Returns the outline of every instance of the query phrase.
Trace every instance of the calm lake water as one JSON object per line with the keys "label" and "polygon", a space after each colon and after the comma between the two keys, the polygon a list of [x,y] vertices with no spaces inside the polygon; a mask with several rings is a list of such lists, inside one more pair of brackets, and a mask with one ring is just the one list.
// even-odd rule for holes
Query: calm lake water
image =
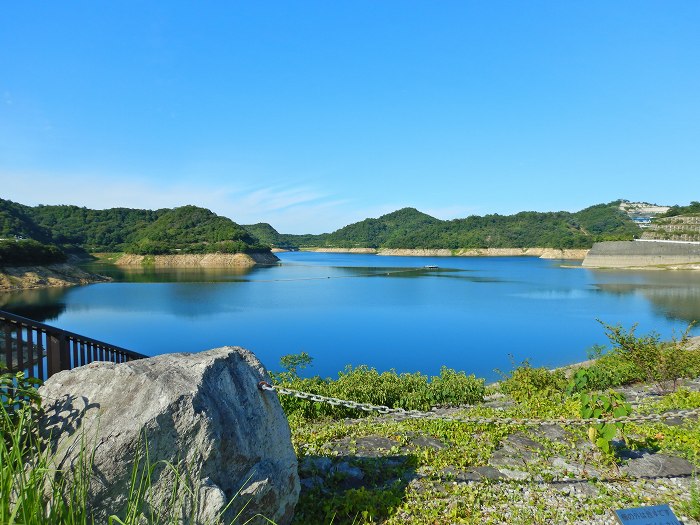
{"label": "calm lake water", "polygon": [[[280,265],[242,270],[169,269],[165,270],[125,270],[97,265],[91,269],[114,276],[115,282],[62,289],[47,289],[0,295],[0,308],[148,355],[183,351],[194,352],[226,345],[240,345],[253,351],[269,369],[277,370],[280,355],[307,351],[315,360],[309,373],[332,377],[347,365],[367,364],[378,369],[435,374],[444,365],[494,380],[500,378],[494,369],[510,370],[513,364],[528,358],[533,365],[554,367],[586,359],[591,345],[608,343],[598,320],[629,327],[638,322],[638,334],[654,330],[666,338],[682,332],[691,320],[700,319],[700,272],[606,271],[560,266],[569,263],[528,258],[431,258],[295,252],[280,254]],[[439,269],[423,269],[427,265],[437,265]]]}

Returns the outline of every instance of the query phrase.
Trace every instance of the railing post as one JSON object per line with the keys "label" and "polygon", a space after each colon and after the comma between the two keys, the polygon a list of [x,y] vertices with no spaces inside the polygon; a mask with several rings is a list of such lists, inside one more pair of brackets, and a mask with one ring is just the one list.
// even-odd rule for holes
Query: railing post
{"label": "railing post", "polygon": [[70,370],[70,357],[68,339],[64,334],[47,334],[48,352],[48,371],[47,376],[49,377],[63,370]]}

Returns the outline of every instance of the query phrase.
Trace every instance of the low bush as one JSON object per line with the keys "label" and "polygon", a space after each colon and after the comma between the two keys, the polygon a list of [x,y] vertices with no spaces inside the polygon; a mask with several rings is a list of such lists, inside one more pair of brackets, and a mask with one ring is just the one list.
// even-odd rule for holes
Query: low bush
{"label": "low bush", "polygon": [[508,374],[501,373],[503,380],[500,385],[501,392],[512,397],[517,403],[526,402],[535,397],[551,397],[553,393],[560,394],[564,392],[568,383],[565,373],[561,370],[552,370],[542,367],[535,368],[531,366],[527,359],[522,364],[516,367]]}
{"label": "low bush", "polygon": [[[394,370],[379,372],[375,369],[362,365],[354,368],[349,366],[334,380],[317,377],[301,378],[298,372],[311,364],[312,359],[306,353],[283,356],[281,362],[284,371],[272,374],[273,381],[280,386],[296,390],[363,403],[413,410],[427,410],[436,405],[456,405],[473,404],[483,401],[485,391],[484,380],[468,374],[443,367],[439,376],[429,377],[419,373],[398,373]],[[315,419],[326,416],[333,417],[355,417],[365,413],[358,410],[332,406],[280,395],[281,404],[288,416],[301,417],[305,419]]]}
{"label": "low bush", "polygon": [[629,331],[618,325],[613,326],[601,323],[606,330],[606,334],[612,345],[610,349],[600,346],[593,347],[588,356],[595,361],[590,365],[582,368],[587,372],[588,381],[586,388],[590,390],[600,390],[640,382],[653,384],[659,392],[675,391],[679,379],[700,376],[700,349],[688,349],[688,334],[693,325],[692,323],[680,337],[667,342],[661,341],[659,334],[653,332],[640,336],[635,335],[636,324]]}

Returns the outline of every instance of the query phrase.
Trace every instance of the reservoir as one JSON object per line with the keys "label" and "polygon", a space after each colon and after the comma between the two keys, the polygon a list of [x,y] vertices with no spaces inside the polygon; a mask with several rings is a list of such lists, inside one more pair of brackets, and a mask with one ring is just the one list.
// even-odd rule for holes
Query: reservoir
{"label": "reservoir", "polygon": [[639,336],[654,330],[664,338],[680,335],[692,320],[700,319],[700,272],[594,270],[582,268],[575,263],[524,257],[400,257],[354,254],[291,252],[279,254],[279,265],[246,269],[125,269],[96,263],[88,269],[114,277],[114,282],[67,288],[42,289],[0,295],[0,308],[150,356],[170,352],[194,352],[227,345],[242,346],[253,351],[270,370],[279,370],[279,356],[305,351],[315,359],[305,374],[335,377],[347,365],[365,364],[383,370],[437,374],[443,365],[493,380],[501,378],[496,370],[507,371],[527,358],[533,366],[556,367],[587,359],[590,346],[608,343],[602,326],[597,320],[630,328],[636,323]]}

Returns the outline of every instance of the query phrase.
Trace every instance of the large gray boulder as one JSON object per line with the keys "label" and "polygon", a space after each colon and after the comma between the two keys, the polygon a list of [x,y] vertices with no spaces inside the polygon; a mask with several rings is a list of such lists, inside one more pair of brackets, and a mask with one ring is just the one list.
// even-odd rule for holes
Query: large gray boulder
{"label": "large gray boulder", "polygon": [[[40,390],[45,409],[42,431],[51,433],[53,457],[62,474],[74,479],[93,453],[88,503],[98,523],[106,522],[110,514],[125,515],[134,472],[141,473],[148,464],[153,470],[141,510],[148,521],[152,520],[195,524],[242,523],[258,514],[280,525],[290,523],[300,489],[295,454],[287,421],[275,393],[257,389],[258,381],[269,379],[262,365],[250,351],[236,347],[225,347],[195,354],[171,354],[120,364],[100,362],[57,374],[50,378]],[[269,523],[259,516],[249,523]],[[170,465],[176,466],[181,477],[176,476]],[[148,462],[143,456],[147,446]]]}

